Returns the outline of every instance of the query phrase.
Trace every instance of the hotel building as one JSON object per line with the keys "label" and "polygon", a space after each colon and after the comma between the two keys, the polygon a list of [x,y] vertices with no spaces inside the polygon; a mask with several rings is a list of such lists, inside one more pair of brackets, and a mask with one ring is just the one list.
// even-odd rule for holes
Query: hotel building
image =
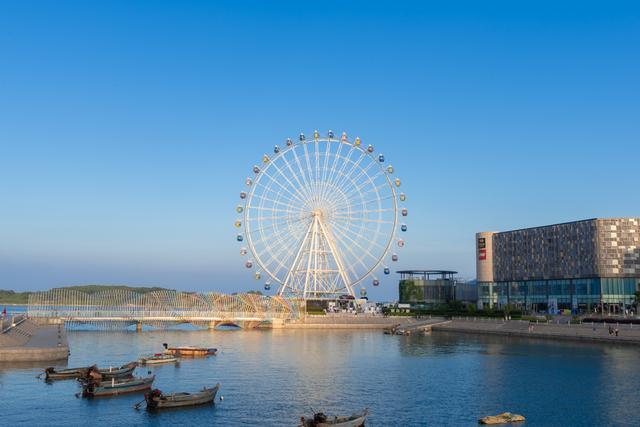
{"label": "hotel building", "polygon": [[476,258],[479,305],[483,307],[502,307],[508,305],[512,307],[538,311],[569,309],[576,311],[598,311],[614,313],[622,311],[634,302],[634,293],[640,289],[640,218],[613,218],[609,219],[594,219],[502,232],[482,232],[476,234]]}

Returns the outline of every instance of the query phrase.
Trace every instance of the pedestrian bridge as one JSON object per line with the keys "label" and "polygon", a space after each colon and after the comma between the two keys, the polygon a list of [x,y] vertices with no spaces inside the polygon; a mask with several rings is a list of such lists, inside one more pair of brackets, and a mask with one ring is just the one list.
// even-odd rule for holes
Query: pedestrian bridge
{"label": "pedestrian bridge", "polygon": [[112,289],[96,293],[88,293],[62,288],[47,291],[31,293],[26,313],[30,318],[62,322],[70,329],[83,329],[120,330],[135,326],[138,331],[144,326],[155,328],[170,328],[180,325],[189,324],[195,327],[212,329],[222,325],[229,325],[244,328],[252,328],[264,325],[280,324],[288,320],[298,319],[304,311],[304,304],[303,300],[280,297],[272,297],[248,293],[238,294],[202,293],[171,291],[157,291],[141,293],[126,289]]}

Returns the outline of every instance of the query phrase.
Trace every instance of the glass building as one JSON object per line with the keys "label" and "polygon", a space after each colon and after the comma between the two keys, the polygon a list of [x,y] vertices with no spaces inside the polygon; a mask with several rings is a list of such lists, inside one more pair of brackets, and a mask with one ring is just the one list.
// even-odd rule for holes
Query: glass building
{"label": "glass building", "polygon": [[636,291],[640,291],[640,218],[615,218],[611,219],[593,219],[504,232],[483,232],[476,235],[476,256],[479,306],[502,307],[507,305],[528,310],[553,312],[563,309],[569,309],[573,311],[594,311],[617,313],[629,308],[634,301]]}
{"label": "glass building", "polygon": [[466,303],[476,303],[478,294],[475,284],[464,283],[455,278],[456,271],[436,270],[405,270],[396,272],[400,274],[399,291],[399,303],[428,308],[433,308],[454,301],[460,301]]}

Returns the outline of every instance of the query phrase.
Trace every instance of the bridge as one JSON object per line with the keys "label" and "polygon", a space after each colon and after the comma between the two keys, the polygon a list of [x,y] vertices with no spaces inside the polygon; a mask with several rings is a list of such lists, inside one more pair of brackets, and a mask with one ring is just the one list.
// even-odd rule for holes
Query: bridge
{"label": "bridge", "polygon": [[213,329],[219,326],[228,325],[244,328],[254,328],[260,326],[272,326],[300,318],[304,310],[304,300],[279,297],[272,297],[248,293],[230,295],[217,293],[204,293],[169,291],[157,291],[141,293],[126,289],[113,289],[96,293],[88,293],[62,288],[33,293],[29,297],[27,312],[28,317],[36,321],[47,322],[62,322],[70,329],[83,329],[120,330],[135,326],[136,330],[142,330],[143,326],[162,329],[187,324],[197,327]]}

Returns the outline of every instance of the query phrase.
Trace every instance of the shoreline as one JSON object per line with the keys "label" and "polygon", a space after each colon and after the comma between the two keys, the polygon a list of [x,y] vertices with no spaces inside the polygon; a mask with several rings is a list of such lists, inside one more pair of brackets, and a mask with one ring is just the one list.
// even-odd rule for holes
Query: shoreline
{"label": "shoreline", "polygon": [[438,332],[446,332],[514,337],[562,341],[587,342],[613,344],[640,345],[640,327],[636,326],[618,325],[619,335],[609,334],[609,325],[603,324],[555,324],[543,323],[537,324],[526,321],[463,320],[454,318],[450,323],[439,325],[433,325],[432,330]]}
{"label": "shoreline", "polygon": [[356,330],[365,329],[383,330],[394,326],[415,323],[417,319],[409,318],[400,319],[392,317],[360,315],[362,316],[314,316],[312,315],[298,320],[285,323],[278,328],[285,329],[352,329]]}

